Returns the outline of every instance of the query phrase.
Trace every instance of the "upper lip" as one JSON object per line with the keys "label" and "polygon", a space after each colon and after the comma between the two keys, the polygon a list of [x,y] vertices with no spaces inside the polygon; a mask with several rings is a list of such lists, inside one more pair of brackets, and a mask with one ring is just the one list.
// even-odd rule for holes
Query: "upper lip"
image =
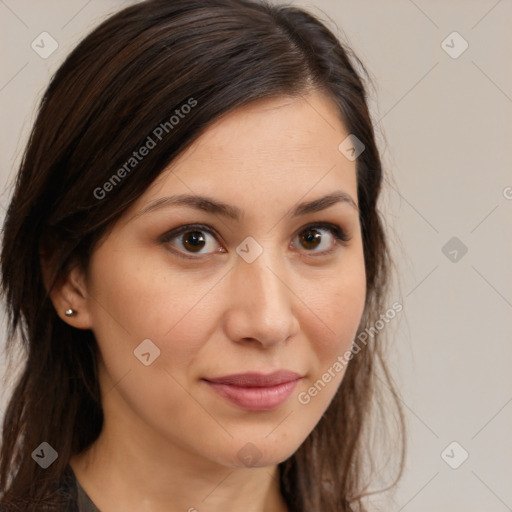
{"label": "upper lip", "polygon": [[268,387],[275,386],[302,378],[301,374],[288,370],[280,370],[269,374],[264,374],[255,372],[242,374],[235,374],[226,376],[203,379],[213,383],[214,383],[244,387]]}

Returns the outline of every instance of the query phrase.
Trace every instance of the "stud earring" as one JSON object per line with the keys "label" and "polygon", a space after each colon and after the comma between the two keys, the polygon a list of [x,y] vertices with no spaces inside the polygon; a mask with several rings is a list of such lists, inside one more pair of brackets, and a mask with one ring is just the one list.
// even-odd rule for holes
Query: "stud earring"
{"label": "stud earring", "polygon": [[65,311],[65,315],[69,317],[74,315],[76,312],[75,310],[70,308]]}

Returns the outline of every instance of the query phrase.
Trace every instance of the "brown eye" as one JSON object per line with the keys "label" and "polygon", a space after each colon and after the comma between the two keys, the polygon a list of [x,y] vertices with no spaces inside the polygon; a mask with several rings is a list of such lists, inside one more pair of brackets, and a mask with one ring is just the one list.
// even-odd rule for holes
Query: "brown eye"
{"label": "brown eye", "polygon": [[[160,238],[160,242],[172,246],[174,252],[180,256],[192,258],[199,256],[207,256],[216,253],[223,253],[227,252],[218,241],[219,237],[211,228],[201,225],[185,225],[167,233]],[[337,249],[341,244],[351,239],[340,226],[324,222],[311,225],[302,230],[295,238],[299,239],[298,246],[294,241],[293,246],[304,250],[312,255],[326,255]]]}
{"label": "brown eye", "polygon": [[188,250],[192,252],[199,252],[206,244],[205,238],[201,231],[190,231],[183,235],[182,234],[181,240],[184,247]]}
{"label": "brown eye", "polygon": [[321,244],[322,239],[322,235],[315,229],[309,229],[305,231],[300,235],[301,244],[307,249],[314,249]]}
{"label": "brown eye", "polygon": [[[297,237],[299,240],[299,245],[308,252],[314,254],[323,255],[328,254],[335,250],[339,245],[350,240],[350,237],[344,232],[340,226],[328,223],[316,223],[302,230]],[[325,236],[324,232],[328,232],[329,236]]]}
{"label": "brown eye", "polygon": [[166,234],[161,238],[161,242],[173,246],[176,250],[175,252],[179,253],[184,256],[188,254],[201,256],[211,254],[215,252],[226,252],[217,250],[221,247],[217,241],[215,234],[208,228],[200,226],[193,226],[187,225],[170,232]]}

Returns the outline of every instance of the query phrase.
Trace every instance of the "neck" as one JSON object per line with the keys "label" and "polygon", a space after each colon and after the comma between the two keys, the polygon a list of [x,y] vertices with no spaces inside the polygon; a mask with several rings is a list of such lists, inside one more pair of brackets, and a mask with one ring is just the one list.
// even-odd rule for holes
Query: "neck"
{"label": "neck", "polygon": [[247,512],[288,512],[279,487],[279,473],[277,465],[268,467],[240,468],[227,467],[206,459],[199,454],[176,446],[168,440],[145,434],[137,428],[137,419],[127,428],[113,427],[122,424],[105,416],[102,432],[96,442],[83,453],[72,457],[70,464],[78,480],[94,504],[103,512],[125,511],[180,512],[223,512],[227,510],[243,510]]}

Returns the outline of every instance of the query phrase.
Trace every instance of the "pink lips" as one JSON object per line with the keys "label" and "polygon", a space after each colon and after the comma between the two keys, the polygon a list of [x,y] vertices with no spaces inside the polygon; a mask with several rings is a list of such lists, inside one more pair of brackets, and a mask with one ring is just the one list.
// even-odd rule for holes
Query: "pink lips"
{"label": "pink lips", "polygon": [[275,409],[284,403],[290,395],[298,382],[302,377],[300,374],[285,370],[281,370],[268,375],[257,373],[238,374],[215,378],[203,379],[216,392],[236,405],[246,410],[253,411],[267,411]]}

